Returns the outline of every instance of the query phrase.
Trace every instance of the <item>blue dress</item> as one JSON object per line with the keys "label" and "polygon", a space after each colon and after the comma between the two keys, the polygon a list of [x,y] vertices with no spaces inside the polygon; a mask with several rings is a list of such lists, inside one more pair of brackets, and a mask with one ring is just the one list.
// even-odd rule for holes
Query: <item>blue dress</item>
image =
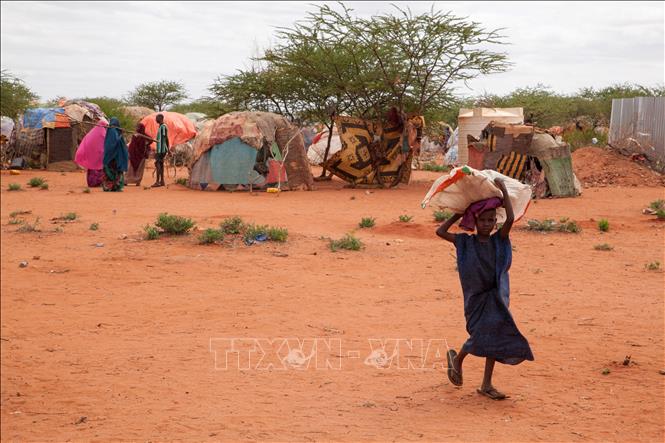
{"label": "blue dress", "polygon": [[466,321],[466,328],[469,336],[461,350],[475,356],[492,358],[501,363],[514,365],[526,360],[534,359],[528,342],[518,329],[509,310],[509,278],[508,273],[512,259],[512,250],[510,240],[501,238],[498,231],[492,235],[487,243],[479,242],[476,235],[460,234],[455,235],[455,244],[457,252],[457,264],[464,297],[464,310]]}

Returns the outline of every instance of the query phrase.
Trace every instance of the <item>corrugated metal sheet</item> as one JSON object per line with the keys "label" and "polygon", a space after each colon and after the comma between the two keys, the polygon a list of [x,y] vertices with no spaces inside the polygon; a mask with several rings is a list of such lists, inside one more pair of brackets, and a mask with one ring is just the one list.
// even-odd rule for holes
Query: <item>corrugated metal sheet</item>
{"label": "corrugated metal sheet", "polygon": [[609,135],[609,144],[624,151],[643,154],[651,160],[655,160],[665,164],[665,97],[638,97],[623,99],[613,99]]}

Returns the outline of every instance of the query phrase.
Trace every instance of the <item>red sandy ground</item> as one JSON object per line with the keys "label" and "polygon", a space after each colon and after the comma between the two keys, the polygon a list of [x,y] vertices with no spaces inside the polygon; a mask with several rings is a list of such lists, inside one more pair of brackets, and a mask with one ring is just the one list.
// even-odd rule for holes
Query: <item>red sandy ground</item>
{"label": "red sandy ground", "polygon": [[[435,237],[431,209],[421,210],[419,204],[437,173],[414,173],[415,182],[403,189],[373,191],[344,189],[340,180],[321,185],[319,191],[266,194],[196,192],[177,185],[151,191],[129,186],[123,193],[84,192],[84,173],[30,172],[10,177],[4,170],[1,176],[2,285],[1,342],[1,432],[4,441],[170,440],[193,441],[260,441],[663,441],[664,354],[663,271],[645,271],[645,263],[664,260],[664,224],[640,212],[652,200],[665,197],[662,187],[587,188],[581,198],[542,200],[532,203],[528,218],[570,217],[582,224],[581,234],[525,232],[523,220],[513,230],[514,259],[511,272],[512,310],[518,325],[530,341],[536,360],[513,367],[497,365],[494,384],[512,397],[501,403],[477,395],[484,361],[468,357],[463,388],[452,387],[441,368],[446,359],[428,353],[426,364],[437,369],[378,368],[364,364],[373,338],[444,339],[457,349],[466,337],[461,296],[452,246]],[[341,369],[240,370],[216,368],[210,338],[324,338],[340,340],[341,351],[320,349],[316,355],[340,363]],[[201,228],[216,226],[225,216],[240,215],[245,220],[287,227],[290,235],[286,244],[199,246],[195,236],[140,241],[139,230],[163,211],[193,217]],[[376,228],[355,232],[367,245],[362,252],[331,252],[324,237],[338,238],[355,228],[363,216],[376,216]],[[17,233],[17,226],[8,224],[10,211],[31,210],[28,221],[40,216],[41,233]],[[49,219],[74,210],[81,217],[57,233]],[[26,189],[25,182],[34,175],[48,178],[49,191]],[[610,220],[610,232],[601,234],[595,226],[600,217]],[[400,348],[400,359],[419,357],[418,349]],[[400,213],[416,216],[410,225],[396,222]],[[614,251],[595,251],[594,244],[611,243]],[[23,191],[7,192],[10,182],[23,183]],[[633,358],[628,367],[620,364],[627,355]],[[88,230],[92,222],[99,222],[99,231]],[[267,361],[279,363],[273,354]]]}

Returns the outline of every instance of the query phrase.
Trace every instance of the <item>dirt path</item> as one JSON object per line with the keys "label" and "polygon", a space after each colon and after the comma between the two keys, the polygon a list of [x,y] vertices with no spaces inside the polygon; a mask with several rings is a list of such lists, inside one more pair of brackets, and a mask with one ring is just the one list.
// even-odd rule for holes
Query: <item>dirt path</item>
{"label": "dirt path", "polygon": [[[195,192],[176,185],[166,189],[127,188],[123,193],[84,192],[85,174],[41,172],[11,176],[1,175],[2,289],[1,431],[3,441],[127,440],[414,441],[663,441],[664,344],[663,271],[645,271],[645,263],[664,260],[665,225],[639,213],[650,201],[665,197],[662,187],[589,189],[578,199],[542,200],[531,205],[528,218],[571,217],[583,226],[582,234],[540,234],[523,231],[521,221],[511,237],[515,248],[511,277],[512,311],[521,330],[530,341],[537,360],[514,367],[497,366],[495,384],[512,398],[498,403],[476,395],[484,361],[469,357],[462,389],[448,384],[443,371],[445,343],[458,348],[466,337],[462,303],[452,247],[435,237],[431,211],[418,206],[436,173],[415,173],[416,182],[404,189],[373,191],[342,189],[341,182],[325,183],[319,191],[264,194]],[[139,229],[163,211],[193,217],[201,228],[217,225],[226,216],[239,215],[249,221],[288,227],[290,238],[285,245],[198,246],[193,236],[140,242]],[[355,228],[362,216],[377,217],[376,228],[355,232],[366,244],[364,252],[331,252],[324,237],[339,237]],[[303,352],[315,355],[308,368],[282,368],[280,358],[289,353],[278,337],[304,338]],[[414,339],[410,349],[405,341],[386,341],[386,351],[400,351],[384,370],[365,363],[373,351],[371,339]],[[31,210],[28,221],[39,215],[42,233],[17,233],[17,226],[8,224],[10,211]],[[8,182],[24,183],[36,174],[48,178],[50,189],[7,192]],[[50,218],[74,211],[80,218],[56,233]],[[260,339],[254,342],[239,341],[224,370],[226,343],[223,338]],[[601,235],[593,220],[609,218],[611,231]],[[416,216],[410,225],[395,222],[401,213]],[[594,244],[610,243],[612,252],[595,251]],[[629,354],[634,362],[626,367],[620,364]],[[89,231],[90,223],[99,223],[99,231]]]}

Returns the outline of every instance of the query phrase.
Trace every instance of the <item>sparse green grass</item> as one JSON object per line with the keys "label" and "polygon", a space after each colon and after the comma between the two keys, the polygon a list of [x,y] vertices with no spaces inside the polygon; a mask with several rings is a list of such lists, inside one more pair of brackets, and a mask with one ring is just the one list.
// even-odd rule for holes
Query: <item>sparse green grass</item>
{"label": "sparse green grass", "polygon": [[99,224],[95,222],[96,223],[92,223],[89,228],[92,231],[97,231],[99,228]]}
{"label": "sparse green grass", "polygon": [[269,229],[267,225],[246,224],[243,239],[247,241],[249,240],[253,240],[260,235],[264,235],[268,236],[268,229]]}
{"label": "sparse green grass", "polygon": [[335,252],[340,249],[357,251],[363,248],[363,244],[360,239],[357,238],[350,234],[346,234],[344,237],[338,240],[331,240],[329,246],[332,252]]}
{"label": "sparse green grass", "polygon": [[33,224],[26,222],[28,221],[25,222],[18,228],[18,232],[25,233],[35,232],[39,231],[38,226],[40,218],[38,216]]}
{"label": "sparse green grass", "polygon": [[220,229],[207,228],[199,237],[199,244],[211,244],[219,242],[224,239],[224,232]]}
{"label": "sparse green grass", "polygon": [[49,187],[48,183],[43,183],[39,186],[40,190],[48,190],[49,188]]}
{"label": "sparse green grass", "polygon": [[598,221],[598,227],[601,232],[608,232],[610,227],[609,222],[607,219],[602,219]]}
{"label": "sparse green grass", "polygon": [[267,231],[267,236],[270,241],[281,242],[286,242],[288,235],[288,230],[285,228],[273,227],[269,227]]}
{"label": "sparse green grass", "polygon": [[400,215],[399,217],[399,221],[404,223],[408,223],[408,222],[412,221],[413,217],[414,216],[406,215]]}
{"label": "sparse green grass", "polygon": [[17,191],[21,190],[21,185],[17,183],[10,183],[8,186],[8,191]]}
{"label": "sparse green grass", "polygon": [[28,211],[22,210],[18,210],[10,213],[9,216],[10,218],[14,218],[18,216],[19,215],[25,215],[30,214],[33,212],[30,210],[26,210]]}
{"label": "sparse green grass", "polygon": [[610,251],[614,249],[612,246],[606,243],[602,243],[604,244],[598,244],[594,246],[594,249],[598,251]]}
{"label": "sparse green grass", "polygon": [[188,233],[195,225],[195,223],[192,219],[174,215],[170,215],[166,213],[160,213],[155,224],[158,228],[162,229],[166,234],[173,235],[183,235]]}
{"label": "sparse green grass", "polygon": [[542,232],[549,232],[554,230],[555,225],[554,220],[550,219],[546,219],[542,221],[535,219],[531,219],[527,221],[527,230],[537,231]]}
{"label": "sparse green grass", "polygon": [[237,216],[232,217],[224,219],[220,224],[221,229],[224,233],[229,235],[240,234],[243,230],[245,224],[241,218]]}
{"label": "sparse green grass", "polygon": [[81,192],[86,193],[91,193],[91,189],[87,187]]}
{"label": "sparse green grass", "polygon": [[657,209],[656,215],[659,220],[665,220],[665,209],[659,209],[658,211]]}
{"label": "sparse green grass", "polygon": [[176,180],[176,184],[178,184],[184,186],[188,186],[189,184],[189,180],[186,178],[181,177]]}
{"label": "sparse green grass", "polygon": [[40,177],[32,177],[28,182],[28,186],[33,187],[31,188],[40,187],[47,182],[46,181],[44,178]]}
{"label": "sparse green grass", "polygon": [[422,165],[422,170],[426,171],[441,172],[448,172],[451,168],[447,165],[437,165],[439,164],[429,162]]}
{"label": "sparse green grass", "polygon": [[24,220],[22,219],[14,218],[10,218],[8,224],[11,225],[18,225],[24,223]]}
{"label": "sparse green grass", "polygon": [[653,211],[665,210],[665,200],[663,199],[657,199],[659,200],[652,201],[649,206]]}
{"label": "sparse green grass", "polygon": [[581,229],[575,221],[571,221],[567,217],[565,218],[560,219],[560,222],[558,226],[558,231],[560,232],[573,233],[577,233],[581,232]]}
{"label": "sparse green grass", "polygon": [[60,217],[62,220],[69,221],[73,221],[77,219],[78,217],[78,215],[74,212],[70,212],[66,214],[65,214]]}
{"label": "sparse green grass", "polygon": [[658,261],[653,261],[655,262],[651,262],[645,265],[645,269],[649,271],[657,271],[661,269],[661,263]]}
{"label": "sparse green grass", "polygon": [[361,228],[371,228],[375,226],[375,220],[377,219],[370,217],[365,217],[363,218],[362,218],[359,224],[360,229]]}
{"label": "sparse green grass", "polygon": [[159,230],[156,227],[149,225],[144,226],[145,238],[147,240],[155,240],[159,238],[160,234]]}
{"label": "sparse green grass", "polygon": [[437,222],[441,222],[445,221],[449,219],[453,216],[453,213],[449,211],[445,210],[435,210],[433,214],[434,220]]}

